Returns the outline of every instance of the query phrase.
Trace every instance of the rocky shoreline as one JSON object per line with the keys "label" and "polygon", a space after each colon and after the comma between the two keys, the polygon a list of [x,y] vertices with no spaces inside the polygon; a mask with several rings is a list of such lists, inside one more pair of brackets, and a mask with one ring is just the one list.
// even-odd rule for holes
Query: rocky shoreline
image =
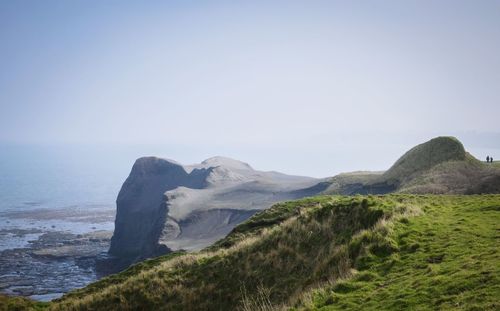
{"label": "rocky shoreline", "polygon": [[106,254],[109,247],[112,232],[103,230],[80,234],[54,231],[42,233],[31,230],[12,229],[10,230],[1,230],[3,234],[19,235],[34,234],[40,234],[36,240],[28,241],[28,246],[24,248],[7,249],[0,252],[0,292],[11,295],[27,296],[36,300],[47,301],[61,296],[68,291],[83,287],[107,273],[104,271],[96,272],[96,260]]}

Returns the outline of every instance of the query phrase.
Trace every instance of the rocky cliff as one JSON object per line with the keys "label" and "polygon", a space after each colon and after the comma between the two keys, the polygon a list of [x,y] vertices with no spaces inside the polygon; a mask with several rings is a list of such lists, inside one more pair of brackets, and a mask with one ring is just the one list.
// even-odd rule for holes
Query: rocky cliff
{"label": "rocky cliff", "polygon": [[278,201],[297,198],[317,193],[322,189],[317,187],[309,188],[319,182],[314,178],[291,176],[274,172],[263,172],[255,170],[248,164],[236,160],[220,157],[210,158],[199,164],[184,166],[174,161],[153,157],[145,157],[137,160],[133,166],[130,174],[120,190],[117,200],[117,210],[114,233],[109,251],[111,255],[121,258],[127,258],[134,261],[179,249],[193,250],[202,248],[225,236],[235,226],[259,211]]}

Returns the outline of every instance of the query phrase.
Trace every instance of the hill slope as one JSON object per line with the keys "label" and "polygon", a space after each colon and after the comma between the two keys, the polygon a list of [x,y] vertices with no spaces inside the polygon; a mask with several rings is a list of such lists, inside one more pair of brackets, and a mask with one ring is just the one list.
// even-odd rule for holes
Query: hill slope
{"label": "hill slope", "polygon": [[411,149],[402,156],[385,172],[364,172],[346,173],[335,176],[328,181],[331,185],[323,192],[327,194],[382,194],[396,192],[428,194],[467,194],[500,193],[500,170],[497,165],[483,163],[466,152],[461,142],[453,137],[437,137],[415,147]]}
{"label": "hill slope", "polygon": [[389,195],[348,197],[336,196],[324,196],[277,204],[251,218],[234,229],[230,235],[208,249],[197,253],[168,255],[138,264],[119,274],[105,278],[83,289],[68,294],[49,307],[55,310],[116,310],[139,309],[173,310],[267,310],[278,308],[311,309],[357,309],[387,310],[414,309],[493,310],[499,307],[497,298],[500,294],[500,256],[498,251],[500,214],[500,195],[476,196],[442,196]]}
{"label": "hill slope", "polygon": [[407,152],[396,161],[391,168],[382,175],[384,180],[389,184],[393,184],[397,186],[406,182],[442,163],[453,161],[464,161],[467,156],[465,149],[460,141],[453,137],[437,137],[425,143],[416,146]]}

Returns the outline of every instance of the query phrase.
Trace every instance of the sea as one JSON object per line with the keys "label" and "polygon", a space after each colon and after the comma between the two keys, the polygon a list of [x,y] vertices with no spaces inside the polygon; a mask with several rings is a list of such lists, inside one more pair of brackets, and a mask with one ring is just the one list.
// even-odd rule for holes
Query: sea
{"label": "sea", "polygon": [[[0,148],[0,230],[15,228],[22,229],[40,228],[50,230],[65,230],[76,233],[80,233],[98,229],[113,230],[113,220],[105,222],[91,223],[82,215],[105,211],[114,211],[116,197],[133,164],[133,159],[122,159],[110,158],[109,153],[105,151],[96,152],[95,147],[75,146],[54,146],[2,144]],[[21,238],[17,239],[7,236],[0,236],[0,250],[16,247],[26,247],[27,240]],[[65,214],[64,211],[73,212],[75,217],[83,217],[81,222]],[[40,220],[32,217],[22,218],[23,214],[30,216],[38,213]]]}
{"label": "sea", "polygon": [[[142,153],[140,149],[129,146],[116,148],[104,145],[72,145],[10,144],[2,143],[0,147],[0,292],[12,295],[21,295],[44,301],[54,299],[73,289],[84,286],[98,278],[90,259],[93,253],[106,251],[113,230],[116,210],[116,198],[122,184],[128,175],[135,159]],[[71,252],[59,253],[68,247],[86,254],[75,257]],[[96,241],[95,237],[100,237],[95,244],[86,241]]]}

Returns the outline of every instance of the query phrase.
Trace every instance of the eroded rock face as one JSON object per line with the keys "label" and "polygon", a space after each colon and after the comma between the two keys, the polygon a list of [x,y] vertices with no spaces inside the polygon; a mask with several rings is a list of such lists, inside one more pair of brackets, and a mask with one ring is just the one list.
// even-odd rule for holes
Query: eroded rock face
{"label": "eroded rock face", "polygon": [[[207,246],[215,242],[229,233],[235,226],[244,221],[259,211],[255,209],[249,210],[217,209],[209,210],[197,210],[192,212],[189,216],[175,224],[182,229],[177,232],[175,230],[164,230],[165,235],[161,235],[159,243],[166,245],[173,249],[197,250]],[[177,233],[175,237],[171,236],[173,231]]]}
{"label": "eroded rock face", "polygon": [[312,187],[318,180],[306,177],[290,176],[275,172],[263,172],[254,170],[250,165],[236,160],[220,157],[210,158],[197,165],[184,166],[173,161],[154,157],[144,157],[136,161],[129,176],[123,185],[117,199],[117,213],[115,221],[115,231],[111,241],[109,254],[121,258],[128,258],[134,261],[179,249],[196,250],[204,247],[223,237],[234,227],[258,211],[266,208],[278,201],[297,198],[317,193],[321,190]]}
{"label": "eroded rock face", "polygon": [[162,232],[168,213],[164,192],[183,185],[193,188],[201,188],[205,186],[207,170],[195,170],[189,173],[179,164],[171,161],[154,157],[144,157],[136,161],[129,176],[120,190],[117,200],[117,213],[115,221],[115,230],[111,242],[109,253],[119,257],[148,257],[160,253],[164,253],[169,250],[155,243]]}

